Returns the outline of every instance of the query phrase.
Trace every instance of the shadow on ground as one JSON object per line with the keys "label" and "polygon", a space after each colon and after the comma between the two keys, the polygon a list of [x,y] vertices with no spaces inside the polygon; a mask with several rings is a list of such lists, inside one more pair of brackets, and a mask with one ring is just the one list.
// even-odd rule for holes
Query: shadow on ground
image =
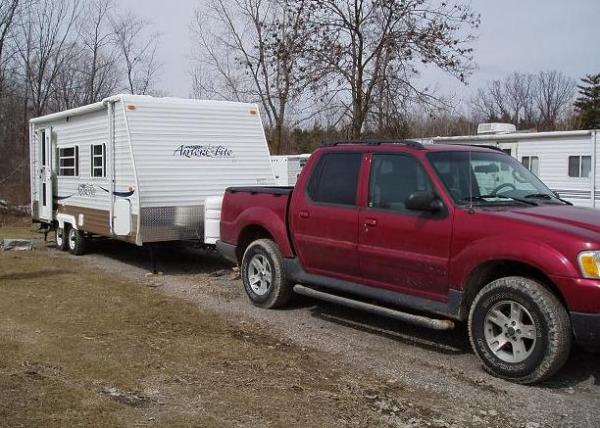
{"label": "shadow on ground", "polygon": [[[224,259],[214,250],[204,249],[182,244],[166,244],[153,247],[157,270],[165,274],[172,275],[207,274],[218,270],[231,268],[233,265]],[[96,254],[122,262],[150,272],[152,271],[151,247],[139,247],[128,243],[106,239],[99,239],[90,242],[85,251],[89,254]]]}
{"label": "shadow on ground", "polygon": [[72,273],[71,271],[59,270],[44,269],[40,270],[26,272],[15,272],[8,274],[0,275],[0,281],[17,280],[26,280],[42,278],[49,278],[47,277]]}

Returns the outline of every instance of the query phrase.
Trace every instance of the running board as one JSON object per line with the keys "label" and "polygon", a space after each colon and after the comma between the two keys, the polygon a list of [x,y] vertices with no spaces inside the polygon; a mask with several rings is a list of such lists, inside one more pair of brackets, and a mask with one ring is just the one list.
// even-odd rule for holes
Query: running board
{"label": "running board", "polygon": [[455,326],[454,322],[450,320],[443,320],[430,318],[423,316],[408,313],[348,298],[335,295],[317,290],[298,284],[293,287],[295,293],[318,299],[375,314],[395,319],[401,321],[433,329],[438,330],[452,330]]}

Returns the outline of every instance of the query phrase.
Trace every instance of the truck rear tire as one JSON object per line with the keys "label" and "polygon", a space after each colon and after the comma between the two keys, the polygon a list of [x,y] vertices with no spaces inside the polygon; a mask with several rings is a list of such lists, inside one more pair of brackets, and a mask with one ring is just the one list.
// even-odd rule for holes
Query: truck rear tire
{"label": "truck rear tire", "polygon": [[469,318],[469,335],[472,347],[483,364],[484,369],[493,375],[517,383],[528,384],[542,381],[553,375],[564,365],[570,353],[572,338],[570,320],[567,311],[557,297],[536,281],[522,277],[505,277],[492,282],[483,288],[476,297],[471,307]]}
{"label": "truck rear tire", "polygon": [[68,248],[67,239],[66,233],[64,228],[55,227],[55,240],[57,248],[58,249],[62,251],[67,251]]}
{"label": "truck rear tire", "polygon": [[78,230],[73,227],[70,227],[67,235],[68,247],[71,254],[76,255],[80,255],[84,254],[86,245],[84,233]]}
{"label": "truck rear tire", "polygon": [[245,251],[242,260],[241,273],[245,291],[253,304],[259,307],[270,309],[281,308],[288,304],[293,294],[293,290],[291,285],[288,281],[283,266],[283,259],[277,246],[271,239],[260,239],[251,243]]}

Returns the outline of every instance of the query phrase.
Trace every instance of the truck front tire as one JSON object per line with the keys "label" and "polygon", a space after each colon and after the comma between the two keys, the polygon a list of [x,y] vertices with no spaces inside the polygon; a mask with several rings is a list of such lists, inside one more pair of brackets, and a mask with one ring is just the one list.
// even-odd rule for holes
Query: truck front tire
{"label": "truck front tire", "polygon": [[260,239],[251,243],[244,252],[241,269],[242,279],[245,290],[252,303],[258,307],[270,309],[280,308],[288,304],[293,294],[292,286],[288,282],[285,271],[283,268],[283,259],[277,246],[271,239]]}
{"label": "truck front tire", "polygon": [[476,297],[471,307],[469,318],[469,335],[472,347],[483,364],[485,370],[496,376],[515,382],[525,384],[543,381],[558,371],[567,360],[570,352],[572,339],[570,321],[566,310],[556,296],[536,281],[522,277],[506,277],[494,281],[483,288]]}

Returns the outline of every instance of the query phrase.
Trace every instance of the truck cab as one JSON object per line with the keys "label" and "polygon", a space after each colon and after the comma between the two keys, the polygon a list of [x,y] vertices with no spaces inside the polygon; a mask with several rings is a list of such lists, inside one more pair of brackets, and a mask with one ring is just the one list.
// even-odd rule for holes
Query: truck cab
{"label": "truck cab", "polygon": [[520,383],[538,382],[554,374],[566,361],[573,340],[594,347],[600,340],[600,211],[574,207],[549,190],[534,174],[504,152],[483,147],[451,145],[422,145],[412,141],[333,144],[318,150],[310,157],[294,188],[228,188],[224,199],[221,216],[221,240],[216,245],[225,256],[240,264],[245,289],[253,304],[271,309],[287,304],[296,292],[438,329],[452,328],[456,322],[467,322],[473,348],[486,370],[495,375]]}

